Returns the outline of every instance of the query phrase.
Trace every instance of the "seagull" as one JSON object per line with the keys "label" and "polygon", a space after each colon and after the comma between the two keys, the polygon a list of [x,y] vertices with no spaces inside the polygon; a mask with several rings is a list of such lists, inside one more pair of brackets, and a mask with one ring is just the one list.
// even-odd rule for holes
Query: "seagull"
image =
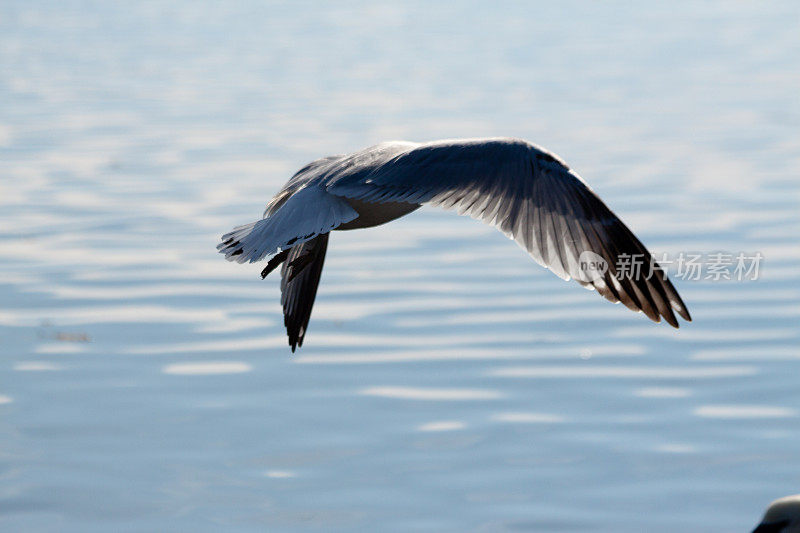
{"label": "seagull", "polygon": [[800,494],[788,496],[773,501],[768,508],[760,524],[754,529],[752,533],[800,533]]}
{"label": "seagull", "polygon": [[[271,257],[261,273],[262,279],[281,265],[281,300],[291,352],[303,343],[321,275],[330,231],[373,227],[397,219],[427,204],[455,211],[494,226],[525,249],[533,259],[563,279],[572,279],[615,303],[620,303],[658,323],[661,319],[678,329],[676,314],[691,322],[690,314],[671,282],[643,244],[588,186],[579,175],[552,152],[521,139],[510,138],[452,139],[423,143],[400,141],[383,142],[348,155],[328,156],[312,162],[297,171],[267,205],[262,218],[226,232],[217,248],[229,261],[253,263]],[[641,274],[623,266],[638,260]]]}

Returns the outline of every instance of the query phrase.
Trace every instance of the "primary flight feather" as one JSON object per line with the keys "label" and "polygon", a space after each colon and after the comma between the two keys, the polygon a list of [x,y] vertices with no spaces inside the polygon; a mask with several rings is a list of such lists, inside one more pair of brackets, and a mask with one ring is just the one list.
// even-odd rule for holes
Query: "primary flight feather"
{"label": "primary flight feather", "polygon": [[[262,274],[262,278],[281,265],[281,301],[291,350],[303,344],[324,261],[330,231],[374,227],[408,214],[425,203],[451,209],[493,225],[524,248],[538,262],[565,280],[572,278],[588,289],[594,289],[611,302],[619,302],[659,323],[662,318],[677,329],[676,314],[690,322],[690,314],[671,282],[641,242],[571,168],[555,155],[524,140],[506,138],[435,141],[429,143],[385,142],[348,155],[322,158],[301,168],[268,204],[262,219],[236,228],[224,235],[217,248],[230,261],[253,262],[272,256]],[[642,261],[641,275],[617,272],[619,260],[628,257]],[[586,269],[586,257],[604,263],[604,269]]]}

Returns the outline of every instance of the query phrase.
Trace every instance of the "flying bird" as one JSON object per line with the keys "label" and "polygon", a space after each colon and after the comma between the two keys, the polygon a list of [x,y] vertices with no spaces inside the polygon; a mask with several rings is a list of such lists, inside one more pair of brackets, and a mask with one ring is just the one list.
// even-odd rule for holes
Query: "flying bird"
{"label": "flying bird", "polygon": [[771,502],[760,524],[754,529],[752,533],[800,533],[800,494],[784,497]]}
{"label": "flying bird", "polygon": [[[271,256],[261,275],[263,279],[281,264],[281,300],[291,352],[303,343],[322,271],[330,231],[375,227],[410,213],[425,204],[451,209],[490,224],[518,243],[538,262],[565,280],[573,279],[614,303],[622,302],[629,309],[640,311],[656,323],[662,319],[677,329],[676,314],[691,322],[689,312],[671,282],[641,242],[575,172],[556,155],[525,140],[509,138],[441,140],[427,143],[396,141],[378,144],[351,154],[321,158],[300,169],[268,203],[262,219],[237,227],[223,236],[217,248],[230,262],[255,262]],[[632,275],[618,266],[634,257],[642,263],[641,275]]]}

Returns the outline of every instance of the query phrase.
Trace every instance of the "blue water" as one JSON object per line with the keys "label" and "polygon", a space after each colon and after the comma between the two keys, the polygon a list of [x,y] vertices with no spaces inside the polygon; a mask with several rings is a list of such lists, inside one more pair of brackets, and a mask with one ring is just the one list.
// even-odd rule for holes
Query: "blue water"
{"label": "blue water", "polygon": [[[800,273],[800,182],[800,10],[795,2],[758,4],[371,3],[32,2],[0,3],[0,527],[5,531],[749,531],[772,498],[800,492]],[[676,332],[552,276],[497,231],[465,218],[427,208],[382,228],[333,235],[306,346],[291,356],[282,327],[277,279],[259,280],[260,265],[227,264],[213,247],[231,226],[253,219],[290,174],[310,159],[391,139],[421,140],[492,135],[519,136],[547,147],[566,159],[657,253],[762,253],[757,281],[674,280],[695,319]]]}

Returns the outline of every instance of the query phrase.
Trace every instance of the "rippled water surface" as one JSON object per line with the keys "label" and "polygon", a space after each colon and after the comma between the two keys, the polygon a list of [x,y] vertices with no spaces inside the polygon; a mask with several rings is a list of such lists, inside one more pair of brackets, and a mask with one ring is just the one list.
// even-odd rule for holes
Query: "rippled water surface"
{"label": "rippled water surface", "polygon": [[[800,274],[800,193],[800,46],[797,4],[598,4],[524,3],[268,4],[17,2],[0,3],[0,523],[4,531],[409,531],[746,531],[753,527],[769,499],[800,491]],[[306,346],[291,356],[283,333],[277,279],[259,280],[260,266],[228,264],[213,249],[221,232],[258,216],[267,200],[298,166],[321,155],[351,151],[382,140],[497,135],[525,137],[562,155],[657,253],[762,253],[758,281],[675,280],[695,319],[676,332],[547,273],[495,229],[428,208],[382,228],[333,235]]]}

